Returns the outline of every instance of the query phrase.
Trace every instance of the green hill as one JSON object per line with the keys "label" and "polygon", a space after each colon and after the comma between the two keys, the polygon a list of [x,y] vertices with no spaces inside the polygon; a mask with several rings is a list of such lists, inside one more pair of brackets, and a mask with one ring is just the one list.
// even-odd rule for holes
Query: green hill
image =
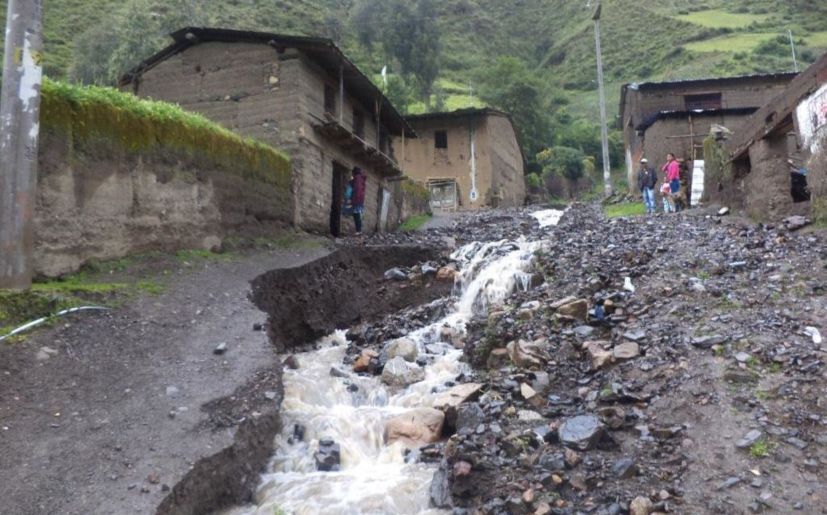
{"label": "green hill", "polygon": [[[603,46],[610,114],[616,115],[620,86],[623,82],[690,78],[792,70],[793,64],[786,31],[792,30],[802,67],[827,50],[827,3],[808,0],[603,0]],[[364,2],[380,6],[388,0],[228,0],[217,2],[202,0],[44,0],[46,51],[45,70],[50,77],[109,83],[120,71],[168,43],[164,34],[185,24],[208,25],[301,34],[326,35],[337,41],[359,66],[374,76],[388,63],[393,73],[398,68],[378,44],[367,45],[364,38],[379,29],[359,18],[365,16]],[[499,57],[515,57],[543,87],[541,109],[548,120],[559,117],[563,105],[567,117],[592,122],[597,119],[593,28],[589,0],[444,0],[431,3],[440,43],[439,67],[434,95],[428,103],[396,94],[414,112],[430,108],[456,108],[483,103],[478,97],[487,85],[479,83],[490,70]],[[0,0],[0,18],[5,16],[6,0]]]}

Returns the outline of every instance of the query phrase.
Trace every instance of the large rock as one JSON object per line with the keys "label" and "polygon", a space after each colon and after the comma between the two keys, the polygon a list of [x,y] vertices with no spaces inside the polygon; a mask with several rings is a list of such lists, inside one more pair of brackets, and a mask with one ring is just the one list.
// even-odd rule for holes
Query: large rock
{"label": "large rock", "polygon": [[613,352],[606,348],[609,344],[608,342],[600,341],[592,341],[584,343],[583,348],[588,355],[591,361],[591,366],[593,370],[598,370],[606,367],[612,364],[614,359]]}
{"label": "large rock", "polygon": [[651,515],[653,508],[653,503],[648,497],[638,496],[630,503],[629,510],[630,515]]}
{"label": "large rock", "polygon": [[581,415],[566,420],[560,427],[558,432],[561,443],[565,446],[576,450],[585,451],[589,450],[595,447],[602,437],[604,430],[604,426],[597,417],[590,415]]}
{"label": "large rock", "polygon": [[386,343],[382,351],[387,360],[390,360],[396,357],[401,357],[407,361],[414,363],[418,355],[418,348],[416,343],[412,340],[408,338],[402,337],[390,341]]}
{"label": "large rock", "polygon": [[438,269],[436,276],[437,280],[441,281],[450,282],[454,282],[458,273],[456,269],[448,266]]}
{"label": "large rock", "polygon": [[319,443],[319,448],[314,456],[317,470],[322,471],[336,471],[340,470],[340,446],[330,439],[322,439]]}
{"label": "large rock", "polygon": [[640,355],[640,349],[638,343],[633,341],[629,341],[620,344],[614,347],[613,352],[613,357],[617,360],[626,360],[634,358]]}
{"label": "large rock", "polygon": [[588,314],[588,302],[584,299],[578,299],[560,305],[556,308],[556,312],[558,315],[577,320],[586,321]]}
{"label": "large rock", "polygon": [[405,387],[411,384],[424,380],[425,376],[424,370],[416,364],[408,363],[404,358],[397,356],[386,363],[381,374],[381,381],[387,385],[397,387]]}
{"label": "large rock", "polygon": [[485,414],[481,407],[478,403],[468,403],[460,405],[457,409],[457,414],[455,424],[456,431],[459,433],[465,431],[473,431],[481,424],[485,422]]}
{"label": "large rock", "polygon": [[415,447],[421,445],[437,442],[441,437],[445,416],[442,411],[431,408],[420,408],[392,418],[388,420],[385,427],[384,438],[385,442],[389,444],[401,440],[406,446]]}
{"label": "large rock", "polygon": [[543,396],[533,389],[529,384],[523,383],[520,388],[521,394],[526,401],[530,404],[536,408],[541,408],[545,406],[546,402]]}
{"label": "large rock", "polygon": [[353,368],[353,372],[366,372],[370,370],[372,360],[378,359],[379,355],[374,350],[367,349],[362,352],[358,358],[354,361]]}
{"label": "large rock", "polygon": [[541,339],[534,342],[529,342],[522,340],[510,342],[507,346],[508,355],[513,363],[519,367],[529,368],[534,367],[543,367],[552,359],[544,347],[545,340]]}
{"label": "large rock", "polygon": [[455,408],[461,404],[471,400],[477,397],[482,387],[480,383],[464,383],[456,386],[446,391],[439,394],[434,398],[433,407],[438,409]]}

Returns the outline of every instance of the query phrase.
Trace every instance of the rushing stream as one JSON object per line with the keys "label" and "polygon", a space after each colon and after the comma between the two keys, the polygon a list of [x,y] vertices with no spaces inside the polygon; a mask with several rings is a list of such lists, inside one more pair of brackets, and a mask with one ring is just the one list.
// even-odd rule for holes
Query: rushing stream
{"label": "rushing stream", "polygon": [[[420,354],[434,357],[425,370],[425,379],[397,392],[382,384],[378,378],[352,374],[346,379],[332,376],[330,372],[334,365],[341,370],[347,344],[343,331],[323,339],[321,350],[299,354],[299,370],[285,370],[283,411],[284,433],[277,437],[275,455],[256,495],[255,505],[231,510],[225,515],[324,514],[433,514],[442,512],[429,507],[429,489],[435,467],[427,464],[406,463],[404,446],[400,441],[386,446],[383,437],[386,420],[413,408],[431,407],[437,392],[444,391],[446,382],[454,380],[467,366],[460,361],[462,351],[439,339],[445,325],[463,332],[470,317],[500,303],[517,288],[527,288],[529,283],[528,266],[541,243],[522,240],[469,244],[456,251],[451,257],[460,265],[459,289],[452,314],[406,336],[417,343]],[[341,471],[317,472],[314,456],[321,439],[331,439],[341,447]],[[300,442],[292,436],[296,424],[306,429]]]}

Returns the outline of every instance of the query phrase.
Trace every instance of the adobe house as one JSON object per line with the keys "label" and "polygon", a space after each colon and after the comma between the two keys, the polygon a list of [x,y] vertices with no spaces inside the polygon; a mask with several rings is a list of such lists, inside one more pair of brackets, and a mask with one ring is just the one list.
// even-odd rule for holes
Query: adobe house
{"label": "adobe house", "polygon": [[622,86],[619,122],[623,131],[628,183],[631,189],[636,193],[635,182],[640,159],[646,157],[658,172],[666,161],[666,154],[670,152],[687,161],[689,170],[693,170],[692,161],[703,158],[703,141],[713,125],[721,125],[733,131],[750,115],[782,91],[796,75],[795,73],[777,73],[772,74],[663,82],[633,83]]}
{"label": "adobe house", "polygon": [[730,159],[725,175],[709,178],[707,187],[712,201],[728,201],[758,219],[775,220],[790,214],[812,215],[827,222],[827,53],[815,63],[795,78],[781,93],[756,112],[740,128],[726,144],[725,148]]}
{"label": "adobe house", "polygon": [[394,154],[392,137],[415,138],[415,133],[382,92],[329,39],[211,28],[185,28],[171,34],[173,42],[120,79],[120,87],[141,96],[178,103],[184,108],[201,114],[242,135],[254,138],[285,151],[292,159],[292,222],[297,227],[336,235],[353,229],[353,223],[342,220],[341,211],[344,189],[352,168],[358,166],[366,172],[367,180],[364,225],[366,231],[383,230],[393,222],[392,205],[396,204],[402,172]]}
{"label": "adobe house", "polygon": [[477,209],[487,207],[506,207],[523,205],[525,199],[524,158],[513,123],[507,114],[490,108],[470,108],[451,112],[433,113],[408,116],[407,120],[419,137],[396,142],[402,145],[403,166],[408,177],[427,186],[431,197],[431,208],[436,210]]}

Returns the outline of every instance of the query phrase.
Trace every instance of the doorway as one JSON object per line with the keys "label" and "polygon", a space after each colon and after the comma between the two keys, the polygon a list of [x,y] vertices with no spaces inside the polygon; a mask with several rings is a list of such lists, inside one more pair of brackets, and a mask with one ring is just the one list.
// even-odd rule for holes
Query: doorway
{"label": "doorway", "polygon": [[333,163],[332,192],[332,198],[330,216],[330,233],[335,237],[341,236],[342,214],[342,210],[344,203],[344,196],[345,186],[347,182],[348,169],[344,166],[334,161]]}

